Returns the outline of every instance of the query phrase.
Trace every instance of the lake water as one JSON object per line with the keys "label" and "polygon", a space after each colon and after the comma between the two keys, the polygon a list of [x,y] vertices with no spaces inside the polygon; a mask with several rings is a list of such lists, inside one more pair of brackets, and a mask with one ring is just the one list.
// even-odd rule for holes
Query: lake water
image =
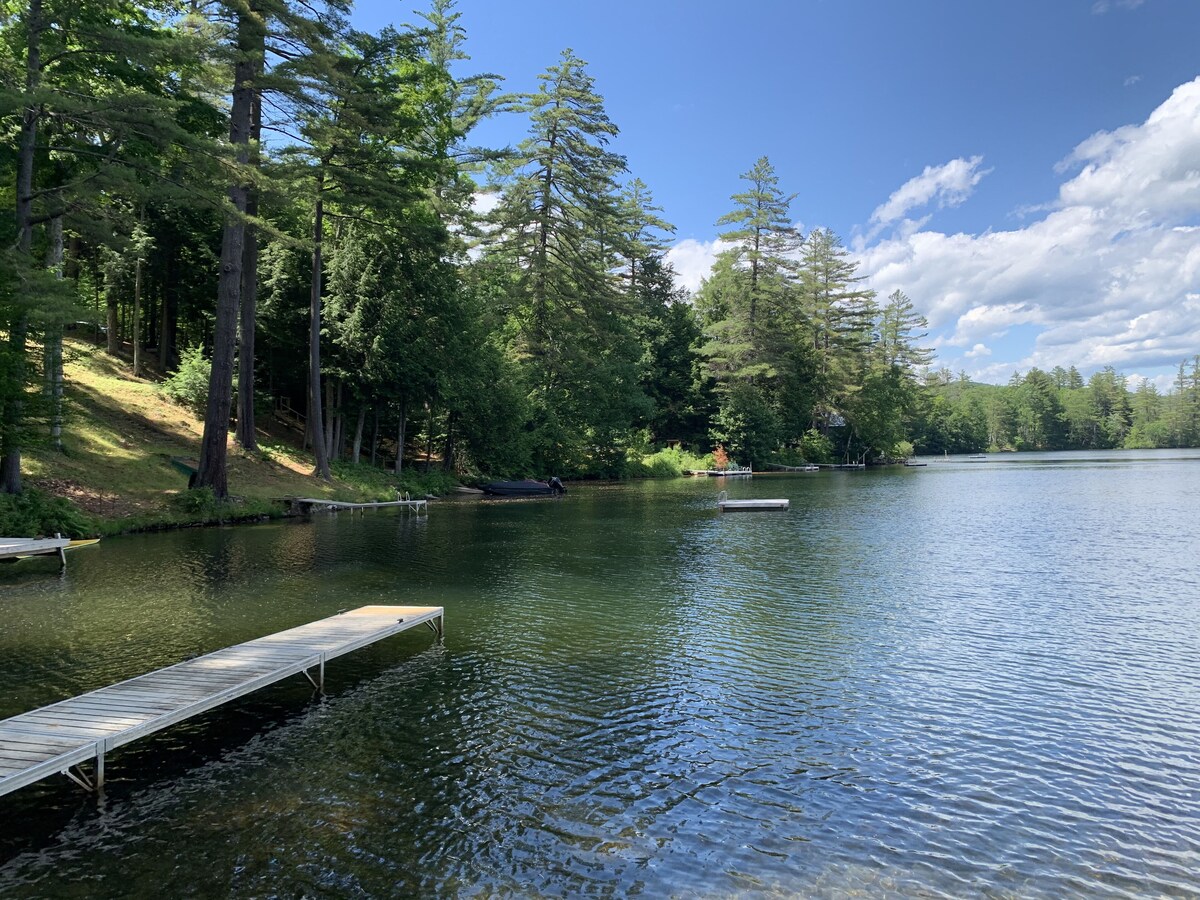
{"label": "lake water", "polygon": [[426,518],[394,512],[111,539],[72,554],[64,577],[51,559],[0,567],[0,718],[353,606],[385,603],[445,606],[444,644],[422,628],[329,663],[322,700],[298,677],[109,755],[107,796],[99,803],[60,777],[0,798],[0,893],[3,897],[516,895],[775,896],[1200,896],[1200,452],[1164,451],[930,459],[926,467],[730,480],[731,497],[790,497],[789,512],[716,513],[715,478],[572,488],[565,501],[435,503]]}

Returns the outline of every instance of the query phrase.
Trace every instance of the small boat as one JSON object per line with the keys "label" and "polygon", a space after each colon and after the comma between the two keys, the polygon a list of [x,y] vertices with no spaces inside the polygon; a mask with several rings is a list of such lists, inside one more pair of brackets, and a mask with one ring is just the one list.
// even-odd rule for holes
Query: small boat
{"label": "small boat", "polygon": [[553,496],[565,493],[565,488],[556,476],[545,482],[532,479],[527,479],[519,481],[500,481],[492,482],[482,485],[482,489],[485,493],[495,496]]}

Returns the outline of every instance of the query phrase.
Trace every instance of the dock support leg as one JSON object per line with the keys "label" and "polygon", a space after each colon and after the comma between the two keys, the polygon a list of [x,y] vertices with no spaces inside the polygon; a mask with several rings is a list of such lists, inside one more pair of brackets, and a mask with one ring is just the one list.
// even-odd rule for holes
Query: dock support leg
{"label": "dock support leg", "polygon": [[444,637],[444,632],[443,617],[439,616],[434,619],[426,621],[426,625],[435,632],[436,637],[441,641]]}
{"label": "dock support leg", "polygon": [[304,675],[310,682],[317,691],[323,694],[324,684],[325,659],[322,653],[317,668],[317,676],[315,679],[308,669],[301,670]]}
{"label": "dock support leg", "polygon": [[105,778],[105,754],[103,749],[98,749],[95,767],[95,789],[98,794],[103,794]]}

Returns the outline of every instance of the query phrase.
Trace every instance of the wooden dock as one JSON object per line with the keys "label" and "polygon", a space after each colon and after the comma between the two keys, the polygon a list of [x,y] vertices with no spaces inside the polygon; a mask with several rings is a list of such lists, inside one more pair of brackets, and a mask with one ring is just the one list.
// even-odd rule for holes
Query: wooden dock
{"label": "wooden dock", "polygon": [[[319,690],[323,688],[325,663],[329,660],[425,623],[441,638],[443,631],[443,607],[367,606],[210,653],[184,662],[0,721],[0,796],[55,774],[65,774],[85,789],[102,790],[106,756],[109,751],[295,674],[302,674]],[[94,760],[93,776],[89,777],[79,766]]]}
{"label": "wooden dock", "polygon": [[68,539],[63,538],[43,539],[33,539],[0,537],[0,559],[19,559],[45,555],[58,555],[63,565],[65,565],[65,550],[72,542]]}
{"label": "wooden dock", "polygon": [[356,511],[374,508],[395,507],[408,508],[418,512],[428,512],[428,501],[424,499],[401,499],[390,501],[358,503],[311,498],[298,498],[289,501],[304,511],[311,511],[315,509],[325,509],[334,511],[346,509]]}

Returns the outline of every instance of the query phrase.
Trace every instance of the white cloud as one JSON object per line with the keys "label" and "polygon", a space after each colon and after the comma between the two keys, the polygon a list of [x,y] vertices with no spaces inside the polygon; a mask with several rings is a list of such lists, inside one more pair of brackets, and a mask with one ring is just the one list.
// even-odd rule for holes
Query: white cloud
{"label": "white cloud", "polygon": [[1122,85],[1127,87],[1132,86],[1136,84],[1142,80],[1142,76],[1138,74],[1127,76]]}
{"label": "white cloud", "polygon": [[[1082,369],[1111,365],[1149,369],[1169,365],[1200,350],[1200,171],[1200,83],[1200,79],[1182,85],[1142,123],[1094,134],[1079,144],[1058,167],[1062,176],[1078,167],[1078,173],[1061,183],[1057,198],[1042,217],[1021,228],[975,235],[903,230],[873,244],[855,248],[870,285],[884,295],[900,287],[922,308],[943,348],[991,346],[996,356],[1006,352],[994,340],[1018,324],[1040,329],[1034,343],[1019,350],[1020,359],[998,360],[971,374],[1006,379],[1015,368],[1077,364]],[[906,208],[897,198],[907,185],[879,209]]]}
{"label": "white cloud", "polygon": [[698,289],[703,279],[707,277],[717,256],[729,246],[719,239],[708,241],[701,241],[688,237],[678,242],[667,251],[666,260],[674,267],[677,277],[677,282],[688,290],[693,292]]}
{"label": "white cloud", "polygon": [[1095,0],[1092,7],[1092,13],[1096,15],[1103,15],[1112,9],[1133,10],[1144,4],[1145,0]]}
{"label": "white cloud", "polygon": [[1137,390],[1143,378],[1152,384],[1159,394],[1167,394],[1174,390],[1175,384],[1175,377],[1168,374],[1163,374],[1147,376],[1137,373],[1126,375],[1127,388],[1132,391]]}
{"label": "white cloud", "polygon": [[876,208],[871,218],[872,224],[885,225],[904,218],[909,211],[926,205],[937,198],[939,207],[957,206],[966,200],[984,175],[991,171],[978,169],[984,157],[976,155],[968,159],[957,158],[939,167],[926,166],[921,174],[910,179],[894,192],[885,203]]}
{"label": "white cloud", "polygon": [[963,354],[964,358],[971,359],[975,359],[989,356],[993,353],[984,343],[976,343],[972,349]]}
{"label": "white cloud", "polygon": [[472,203],[473,211],[478,215],[486,215],[495,209],[499,204],[501,200],[501,196],[499,192],[495,191],[485,192],[475,192],[472,196]]}

